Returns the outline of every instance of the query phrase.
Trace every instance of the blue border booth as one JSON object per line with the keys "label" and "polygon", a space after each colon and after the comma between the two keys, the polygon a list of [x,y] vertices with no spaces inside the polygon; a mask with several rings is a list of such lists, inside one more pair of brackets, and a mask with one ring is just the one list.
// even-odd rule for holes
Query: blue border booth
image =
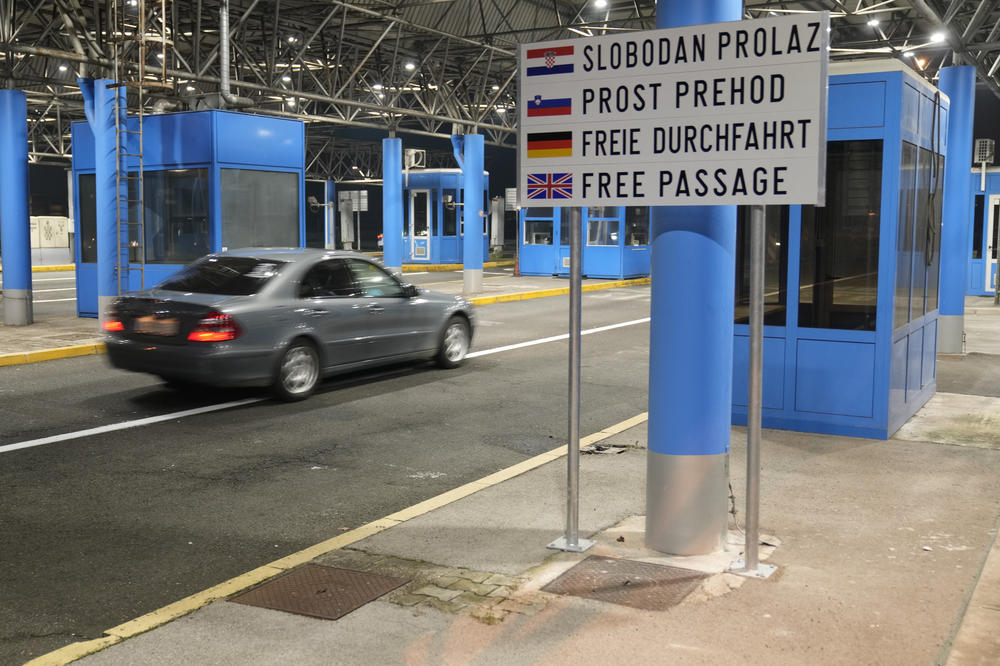
{"label": "blue border booth", "polygon": [[[825,206],[766,206],[766,230],[763,413],[764,427],[887,439],[934,394],[936,387],[936,357],[944,162],[947,156],[948,98],[899,61],[831,63],[829,76]],[[733,422],[746,424],[749,341],[749,208],[741,208],[738,216],[733,391]]]}
{"label": "blue border booth", "polygon": [[[129,175],[121,189],[130,209],[128,231],[122,230],[122,258],[128,252],[128,270],[123,272],[122,292],[139,290],[157,284],[183,266],[208,253],[243,247],[302,247],[305,243],[305,182],[304,125],[301,121],[228,111],[210,110],[145,116],[142,120],[141,193],[138,186],[139,151],[129,147],[127,161]],[[97,316],[97,235],[94,138],[86,121],[72,124],[74,212],[78,241],[75,248],[78,316]],[[128,129],[139,132],[139,119],[128,117]],[[137,223],[142,205],[142,234]]]}
{"label": "blue border booth", "polygon": [[[463,263],[464,216],[463,175],[461,169],[420,169],[407,171],[403,182],[403,263],[424,264]],[[484,171],[484,190],[482,202],[487,202],[486,215],[483,219],[483,261],[489,258],[489,227],[491,220],[488,209],[489,195],[489,175]]]}
{"label": "blue border booth", "polygon": [[[582,252],[582,273],[584,277],[619,279],[649,276],[650,270],[649,230],[650,208],[645,206],[591,206],[585,208],[581,217],[583,245]],[[518,238],[519,272],[526,275],[569,275],[570,237],[568,225],[569,215],[556,207],[532,207],[519,210]]]}
{"label": "blue border booth", "polygon": [[995,294],[997,283],[998,249],[1000,249],[1000,168],[990,167],[983,171],[980,166],[972,169],[970,180],[971,209],[972,214],[970,240],[971,244],[969,256],[967,284],[967,295],[990,296]]}

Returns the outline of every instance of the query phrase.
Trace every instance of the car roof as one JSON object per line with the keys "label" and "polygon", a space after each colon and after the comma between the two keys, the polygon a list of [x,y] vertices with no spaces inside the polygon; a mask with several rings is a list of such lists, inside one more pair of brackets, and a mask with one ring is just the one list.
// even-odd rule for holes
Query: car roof
{"label": "car roof", "polygon": [[310,248],[241,248],[213,253],[209,256],[221,257],[226,256],[249,257],[292,263],[307,261],[312,261],[323,258],[349,257],[358,258],[370,261],[375,261],[373,257],[360,253],[351,251]]}

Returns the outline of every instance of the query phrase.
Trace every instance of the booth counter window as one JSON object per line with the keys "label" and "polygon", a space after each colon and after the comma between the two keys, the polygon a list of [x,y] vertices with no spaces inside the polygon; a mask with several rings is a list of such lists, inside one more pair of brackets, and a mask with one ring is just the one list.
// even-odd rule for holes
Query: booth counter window
{"label": "booth counter window", "polygon": [[553,245],[553,240],[554,222],[553,224],[554,209],[550,207],[528,207],[525,211],[523,242],[527,245]]}
{"label": "booth counter window", "polygon": [[799,305],[799,327],[875,331],[878,279],[878,257],[882,170],[882,141],[878,140],[830,141],[827,147],[826,207],[802,206]]}
{"label": "booth counter window", "polygon": [[625,211],[625,244],[629,246],[634,246],[647,245],[649,237],[650,215],[648,206],[628,206]]}
{"label": "booth counter window", "polygon": [[[789,206],[765,206],[765,255],[764,324],[770,326],[786,326]],[[750,230],[750,218],[752,207],[740,205],[737,216],[735,303],[734,324],[749,324],[750,286]]]}
{"label": "booth counter window", "polygon": [[78,215],[79,219],[79,231],[77,241],[80,247],[81,263],[97,263],[96,222],[96,182],[94,174],[78,174],[77,191],[79,199]]}
{"label": "booth counter window", "polygon": [[143,222],[146,250],[146,264],[187,264],[210,252],[210,239],[208,209],[208,168],[171,170],[143,172]]}
{"label": "booth counter window", "polygon": [[444,189],[442,192],[444,200],[443,202],[442,225],[442,235],[452,237],[456,236],[458,232],[458,220],[457,209],[458,209],[456,196],[457,192],[455,189]]}
{"label": "booth counter window", "polygon": [[222,246],[233,249],[243,247],[297,247],[299,243],[299,218],[300,198],[298,173],[225,168],[221,170],[221,194]]}

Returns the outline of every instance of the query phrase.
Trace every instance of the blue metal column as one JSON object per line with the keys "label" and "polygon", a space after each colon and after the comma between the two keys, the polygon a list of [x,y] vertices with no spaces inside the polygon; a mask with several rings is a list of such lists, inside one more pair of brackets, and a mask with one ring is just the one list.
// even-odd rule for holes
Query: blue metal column
{"label": "blue metal column", "polygon": [[484,213],[483,209],[484,167],[484,136],[477,134],[467,134],[464,138],[464,150],[462,166],[463,172],[463,213],[464,227],[463,250],[463,291],[466,295],[482,292],[483,270],[483,227]]}
{"label": "blue metal column", "polygon": [[402,244],[403,232],[403,209],[402,156],[402,140],[397,138],[388,138],[383,141],[383,263],[392,270],[401,271],[403,252]]}
{"label": "blue metal column", "polygon": [[[722,549],[727,527],[728,466],[731,409],[736,210],[734,206],[694,207],[653,207],[651,225],[651,319],[647,482],[646,545],[659,551],[682,555],[704,554]],[[657,2],[657,28],[740,20],[743,6],[741,0],[661,0]]]}
{"label": "blue metal column", "polygon": [[950,98],[947,132],[947,153],[945,165],[941,240],[938,339],[938,353],[963,353],[964,305],[969,257],[971,216],[968,191],[972,161],[975,82],[975,69],[971,66],[953,66],[939,69],[939,89]]}
{"label": "blue metal column", "polygon": [[0,241],[2,245],[3,311],[3,321],[5,325],[28,325],[33,323],[30,238],[28,167],[27,115],[26,98],[24,91],[0,89]]}
{"label": "blue metal column", "polygon": [[[78,79],[85,104],[85,112],[94,136],[96,218],[98,313],[99,321],[104,322],[111,302],[118,294],[116,270],[118,248],[116,198],[116,170],[117,150],[115,132],[115,95],[124,95],[124,88],[108,88],[115,82],[105,79]],[[126,104],[121,100],[119,106],[124,109]]]}

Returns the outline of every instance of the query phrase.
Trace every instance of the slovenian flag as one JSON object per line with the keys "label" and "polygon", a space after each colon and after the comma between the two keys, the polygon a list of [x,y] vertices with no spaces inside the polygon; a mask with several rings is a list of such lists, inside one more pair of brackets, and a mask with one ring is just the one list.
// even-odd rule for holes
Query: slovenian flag
{"label": "slovenian flag", "polygon": [[527,158],[566,157],[572,156],[572,131],[567,131],[554,132],[527,133]]}
{"label": "slovenian flag", "polygon": [[572,111],[571,98],[556,98],[546,99],[539,95],[537,95],[527,102],[527,117],[536,117],[566,115],[571,115]]}
{"label": "slovenian flag", "polygon": [[526,57],[527,63],[526,76],[537,76],[573,73],[574,65],[570,61],[574,52],[574,46],[559,46],[557,47],[545,47],[526,50]]}
{"label": "slovenian flag", "polygon": [[527,199],[572,199],[572,173],[535,173],[527,176]]}

